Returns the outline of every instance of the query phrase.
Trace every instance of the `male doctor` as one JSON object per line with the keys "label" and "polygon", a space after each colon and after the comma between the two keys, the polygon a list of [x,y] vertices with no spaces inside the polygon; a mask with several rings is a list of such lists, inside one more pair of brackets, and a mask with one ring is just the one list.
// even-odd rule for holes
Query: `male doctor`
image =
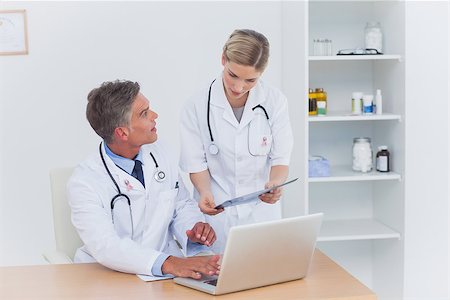
{"label": "male doctor", "polygon": [[200,278],[201,274],[212,275],[219,273],[218,255],[210,256],[200,256],[184,258],[173,237],[181,244],[187,257],[204,251],[215,242],[216,236],[210,225],[204,222],[204,218],[195,201],[191,199],[179,175],[176,160],[170,153],[170,149],[158,140],[155,119],[159,116],[151,110],[147,98],[142,94],[138,83],[129,81],[115,81],[104,83],[89,93],[86,113],[88,121],[94,130],[103,140],[97,151],[77,167],[68,183],[68,196],[72,214],[72,221],[85,245],[75,253],[74,262],[97,262],[112,269],[123,272],[157,276],[168,274],[185,277]]}

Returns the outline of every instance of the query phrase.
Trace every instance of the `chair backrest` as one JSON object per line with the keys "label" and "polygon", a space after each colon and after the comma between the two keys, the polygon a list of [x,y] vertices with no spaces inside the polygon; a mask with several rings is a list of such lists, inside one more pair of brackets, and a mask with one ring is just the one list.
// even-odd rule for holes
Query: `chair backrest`
{"label": "chair backrest", "polygon": [[71,211],[67,200],[66,189],[67,182],[73,172],[74,168],[62,168],[52,169],[50,172],[50,177],[52,197],[53,215],[56,246],[57,250],[62,252],[69,256],[72,260],[77,249],[83,245],[83,244],[75,228],[71,222]]}

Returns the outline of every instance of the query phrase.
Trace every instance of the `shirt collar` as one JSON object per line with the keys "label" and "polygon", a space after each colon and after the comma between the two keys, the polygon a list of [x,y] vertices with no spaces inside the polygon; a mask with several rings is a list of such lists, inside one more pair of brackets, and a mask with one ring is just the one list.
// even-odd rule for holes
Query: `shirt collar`
{"label": "shirt collar", "polygon": [[[106,153],[117,166],[126,172],[130,174],[131,174],[134,168],[135,163],[134,160],[123,157],[116,154],[112,152],[105,142],[103,142],[105,150]],[[138,154],[135,159],[135,160],[139,160],[143,165],[142,152],[142,148],[141,148],[138,153]]]}

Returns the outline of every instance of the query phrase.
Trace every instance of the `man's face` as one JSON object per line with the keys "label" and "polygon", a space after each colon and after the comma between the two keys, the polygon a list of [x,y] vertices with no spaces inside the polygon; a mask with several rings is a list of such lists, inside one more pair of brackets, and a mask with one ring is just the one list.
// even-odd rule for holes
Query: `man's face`
{"label": "man's face", "polygon": [[222,63],[224,67],[223,78],[223,82],[226,94],[229,101],[236,101],[246,97],[248,92],[255,86],[258,80],[261,75],[261,72],[256,71],[254,67],[248,66],[244,66],[233,62],[227,61],[223,58]]}
{"label": "man's face", "polygon": [[129,130],[128,141],[131,147],[139,147],[145,144],[154,143],[157,139],[157,134],[156,123],[155,121],[158,116],[159,115],[150,109],[148,100],[143,94],[139,93],[136,97],[132,105],[131,112],[132,112],[130,124],[128,128]]}

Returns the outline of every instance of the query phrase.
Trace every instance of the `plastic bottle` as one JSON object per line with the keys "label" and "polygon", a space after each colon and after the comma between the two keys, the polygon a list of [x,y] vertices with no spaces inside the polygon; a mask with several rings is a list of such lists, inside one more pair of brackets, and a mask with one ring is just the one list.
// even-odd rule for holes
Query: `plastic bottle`
{"label": "plastic bottle", "polygon": [[363,114],[366,115],[372,115],[373,113],[373,95],[363,95]]}
{"label": "plastic bottle", "polygon": [[361,92],[353,92],[352,95],[352,114],[355,115],[361,115],[362,111],[362,101],[363,93]]}
{"label": "plastic bottle", "polygon": [[376,114],[381,115],[383,113],[382,104],[382,99],[381,90],[379,89],[376,90],[375,102],[376,110]]}
{"label": "plastic bottle", "polygon": [[318,115],[324,116],[325,114],[326,116],[327,108],[327,93],[322,89],[324,88],[316,88],[315,91],[317,102],[318,111]]}
{"label": "plastic bottle", "polygon": [[388,147],[383,145],[384,146],[379,146],[378,149],[379,150],[376,155],[376,167],[377,171],[382,172],[389,172],[390,170],[390,154],[388,150]]}

